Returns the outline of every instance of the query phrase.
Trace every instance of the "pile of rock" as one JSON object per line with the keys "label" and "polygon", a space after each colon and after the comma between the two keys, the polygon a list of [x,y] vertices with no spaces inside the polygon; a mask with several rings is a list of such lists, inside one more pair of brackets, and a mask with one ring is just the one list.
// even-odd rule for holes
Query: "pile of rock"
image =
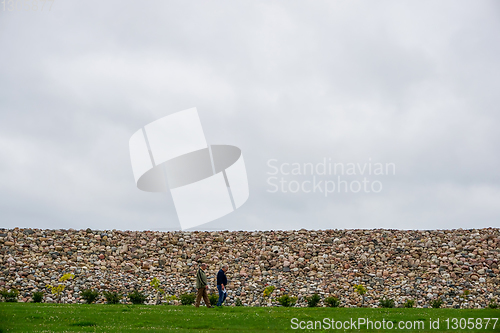
{"label": "pile of rock", "polygon": [[[55,285],[63,274],[70,272],[75,274],[75,278],[66,282],[66,288],[61,297],[62,302],[70,303],[81,302],[79,291],[89,288],[127,293],[137,289],[149,294],[152,302],[155,294],[149,285],[150,280],[157,276],[168,295],[178,295],[194,291],[196,264],[202,261],[209,264],[209,279],[213,288],[215,274],[222,263],[228,263],[229,295],[227,303],[233,305],[238,298],[247,306],[261,306],[276,305],[276,297],[286,293],[299,298],[298,306],[305,306],[305,296],[317,293],[324,297],[332,295],[339,298],[342,306],[377,306],[381,297],[393,298],[400,306],[406,299],[415,299],[417,306],[427,306],[432,299],[443,298],[445,307],[486,307],[491,300],[500,301],[500,278],[498,265],[500,260],[500,232],[499,228],[413,231],[376,229],[372,230],[273,231],[257,232],[185,232],[69,230],[16,229],[0,229],[0,289],[14,288],[20,291],[20,301],[30,301],[33,291],[43,291],[48,293],[47,284]],[[355,284],[363,284],[367,290],[364,300],[352,289]],[[268,300],[263,298],[263,290],[268,285],[274,285],[276,289]],[[465,289],[470,291],[469,296],[464,296]],[[52,301],[48,295],[45,301]]]}

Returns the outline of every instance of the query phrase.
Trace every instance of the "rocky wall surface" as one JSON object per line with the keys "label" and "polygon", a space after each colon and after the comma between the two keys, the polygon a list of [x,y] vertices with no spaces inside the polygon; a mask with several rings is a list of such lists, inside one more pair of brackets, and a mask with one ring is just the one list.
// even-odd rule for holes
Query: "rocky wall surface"
{"label": "rocky wall surface", "polygon": [[[149,285],[150,280],[157,276],[168,295],[178,295],[194,291],[196,264],[202,261],[210,264],[207,274],[211,288],[215,290],[214,279],[220,265],[224,263],[229,265],[228,305],[232,305],[238,297],[247,306],[264,306],[277,305],[275,298],[285,293],[299,298],[298,306],[306,306],[305,297],[316,292],[322,296],[337,296],[344,307],[362,306],[362,300],[352,287],[361,283],[367,290],[363,306],[376,307],[381,297],[393,298],[398,306],[408,299],[414,299],[418,307],[427,307],[432,299],[443,298],[443,307],[486,307],[491,300],[500,301],[500,278],[498,265],[500,260],[500,232],[499,228],[414,231],[377,229],[373,230],[349,230],[238,232],[177,232],[98,230],[49,230],[17,229],[0,229],[0,289],[14,288],[20,291],[19,301],[30,301],[34,291],[46,291],[45,301],[54,301],[48,294],[47,284],[55,285],[64,273],[74,273],[74,279],[68,280],[60,301],[67,303],[83,302],[78,295],[81,290],[90,288],[125,293],[138,289],[150,295],[149,300],[153,302],[153,291]],[[263,289],[272,284],[277,287],[269,299],[263,299]],[[471,293],[466,297],[462,294],[466,289]]]}

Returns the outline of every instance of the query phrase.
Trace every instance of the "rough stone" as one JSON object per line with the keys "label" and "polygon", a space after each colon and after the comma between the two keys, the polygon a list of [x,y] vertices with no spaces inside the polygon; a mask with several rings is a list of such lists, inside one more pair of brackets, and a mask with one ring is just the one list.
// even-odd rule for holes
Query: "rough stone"
{"label": "rough stone", "polygon": [[[62,303],[81,303],[79,291],[89,288],[127,293],[136,288],[146,292],[149,301],[154,301],[155,294],[150,285],[151,278],[157,277],[168,295],[178,295],[195,290],[194,278],[198,264],[203,261],[209,265],[207,275],[212,286],[219,267],[224,263],[229,265],[228,304],[234,304],[237,297],[246,305],[277,306],[276,298],[285,293],[298,297],[298,306],[306,306],[305,297],[317,292],[323,297],[330,295],[338,296],[343,307],[360,306],[359,299],[352,286],[362,283],[367,289],[364,305],[376,308],[381,297],[393,298],[399,307],[407,299],[415,299],[418,307],[428,306],[430,300],[442,296],[446,307],[486,307],[491,299],[498,301],[500,286],[498,263],[500,259],[500,229],[444,230],[349,230],[234,232],[223,231],[211,232],[177,232],[98,230],[51,230],[14,228],[0,230],[0,288],[17,288],[20,292],[20,301],[29,301],[32,293],[41,290],[46,292],[46,301],[50,302],[46,284],[54,284],[65,273],[75,273],[75,279],[68,281],[61,297]],[[276,289],[268,300],[263,299],[263,289],[269,285],[275,285]],[[466,303],[460,300],[463,290],[471,290]],[[97,302],[105,302],[102,296]]]}

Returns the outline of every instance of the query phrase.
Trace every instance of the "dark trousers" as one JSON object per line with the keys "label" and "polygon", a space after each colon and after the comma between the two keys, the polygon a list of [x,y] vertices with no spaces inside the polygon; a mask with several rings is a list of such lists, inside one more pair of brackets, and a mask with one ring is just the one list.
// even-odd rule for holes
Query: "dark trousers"
{"label": "dark trousers", "polygon": [[217,287],[219,295],[219,300],[218,298],[217,306],[221,306],[224,301],[225,301],[227,295],[228,294],[223,292],[222,287],[221,285],[217,285]]}

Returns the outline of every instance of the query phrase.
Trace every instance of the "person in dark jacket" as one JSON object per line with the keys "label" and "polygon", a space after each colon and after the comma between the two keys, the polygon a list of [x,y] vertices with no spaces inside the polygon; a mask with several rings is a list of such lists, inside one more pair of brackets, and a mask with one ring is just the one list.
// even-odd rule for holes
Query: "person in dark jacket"
{"label": "person in dark jacket", "polygon": [[219,293],[219,297],[218,301],[216,305],[220,307],[225,300],[227,295],[227,279],[226,274],[225,274],[228,269],[228,265],[223,265],[221,269],[219,271],[217,275],[217,288]]}

